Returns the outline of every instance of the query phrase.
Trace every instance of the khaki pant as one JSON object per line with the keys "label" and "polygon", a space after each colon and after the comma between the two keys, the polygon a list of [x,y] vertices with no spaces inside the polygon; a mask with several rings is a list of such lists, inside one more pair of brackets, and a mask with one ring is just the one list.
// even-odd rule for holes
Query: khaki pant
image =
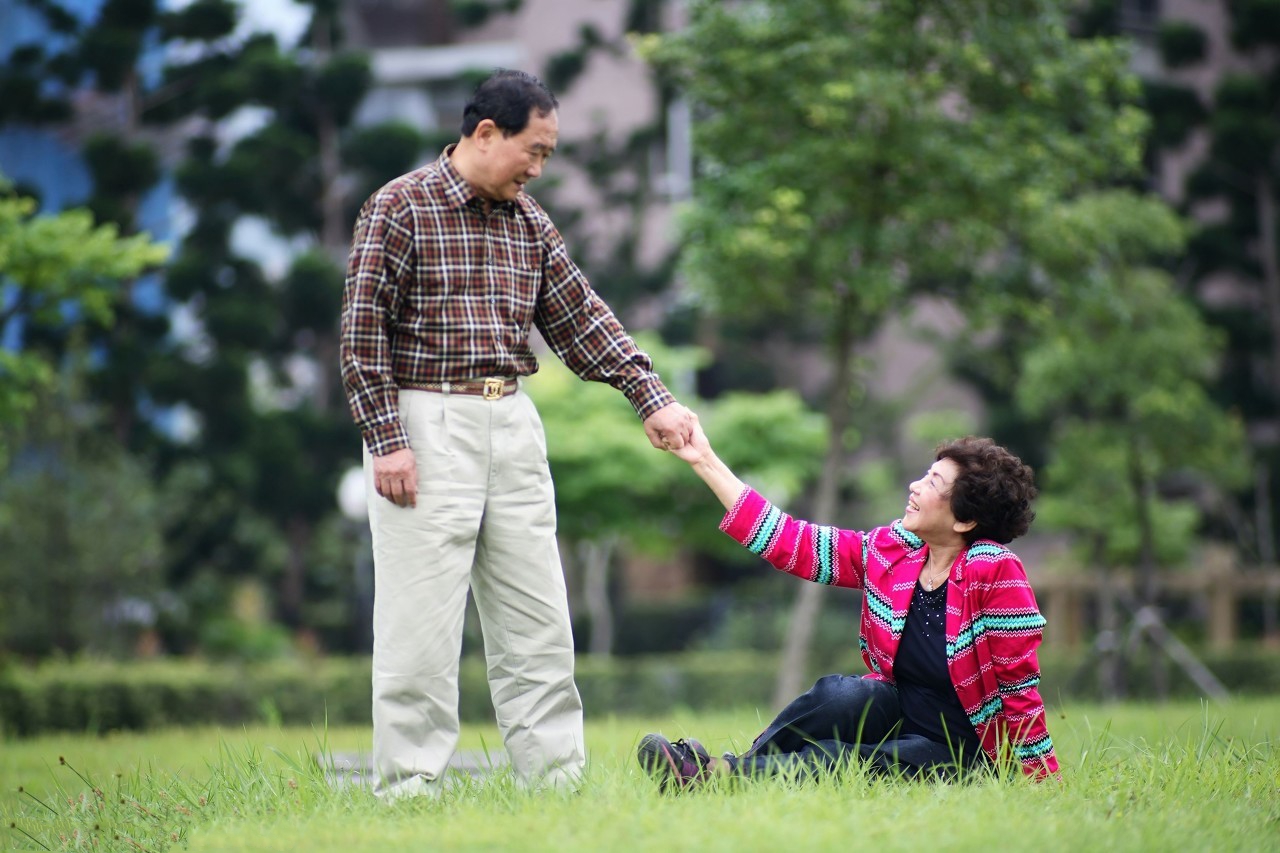
{"label": "khaki pant", "polygon": [[375,494],[369,450],[364,455],[375,570],[373,677],[373,753],[378,795],[437,794],[458,740],[458,672],[467,592],[471,588],[481,621],[489,684],[499,729],[518,779],[528,784],[574,784],[584,765],[582,706],[573,678],[574,656],[565,584],[557,547],[554,496],[541,421],[531,399],[520,391],[495,401],[457,394],[402,390],[399,396],[401,422],[406,426],[418,466],[417,507],[401,508]]}

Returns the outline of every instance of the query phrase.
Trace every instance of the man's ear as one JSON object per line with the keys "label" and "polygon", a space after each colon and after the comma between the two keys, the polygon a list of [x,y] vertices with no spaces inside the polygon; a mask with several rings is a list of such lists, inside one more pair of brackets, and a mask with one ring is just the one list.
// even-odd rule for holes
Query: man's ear
{"label": "man's ear", "polygon": [[496,138],[501,136],[501,131],[492,119],[483,119],[477,125],[472,134],[472,142],[482,151],[486,151]]}

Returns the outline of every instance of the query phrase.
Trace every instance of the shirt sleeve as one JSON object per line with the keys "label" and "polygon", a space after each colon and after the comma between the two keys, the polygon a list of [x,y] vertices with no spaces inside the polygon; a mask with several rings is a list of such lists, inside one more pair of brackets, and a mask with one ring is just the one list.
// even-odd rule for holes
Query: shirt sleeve
{"label": "shirt sleeve", "polygon": [[863,555],[864,534],[798,520],[783,512],[747,486],[721,522],[720,529],[755,554],[764,558],[777,569],[815,583],[846,587],[861,587],[863,583]]}
{"label": "shirt sleeve", "polygon": [[1021,563],[1011,555],[999,561],[984,596],[982,618],[991,653],[1001,710],[997,718],[1001,737],[1006,741],[1025,774],[1038,779],[1058,773],[1058,765],[1052,741],[1047,728],[1046,711],[1038,689],[1040,678],[1037,651],[1045,624]]}
{"label": "shirt sleeve", "polygon": [[391,339],[401,297],[400,284],[411,270],[412,232],[403,220],[408,214],[393,191],[385,189],[367,200],[357,219],[344,285],[340,334],[340,356],[342,380],[352,414],[372,455],[381,456],[409,446],[409,440],[398,414],[398,390],[393,377]]}
{"label": "shirt sleeve", "polygon": [[534,321],[550,347],[568,368],[584,380],[605,382],[622,392],[642,419],[676,400],[654,371],[650,357],[639,348],[610,309],[591,287],[583,274],[569,256],[561,235],[544,213],[542,220],[544,249],[543,281]]}

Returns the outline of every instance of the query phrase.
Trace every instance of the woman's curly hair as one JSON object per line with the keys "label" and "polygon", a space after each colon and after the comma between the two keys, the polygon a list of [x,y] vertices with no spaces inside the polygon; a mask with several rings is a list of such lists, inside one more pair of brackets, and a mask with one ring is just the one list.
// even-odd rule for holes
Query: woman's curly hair
{"label": "woman's curly hair", "polygon": [[970,436],[942,443],[936,449],[935,460],[952,459],[960,469],[952,487],[950,502],[952,513],[959,522],[975,521],[976,526],[965,534],[965,541],[970,544],[979,539],[986,539],[1005,544],[1026,533],[1035,517],[1031,503],[1037,495],[1032,469],[1011,452],[988,438]]}

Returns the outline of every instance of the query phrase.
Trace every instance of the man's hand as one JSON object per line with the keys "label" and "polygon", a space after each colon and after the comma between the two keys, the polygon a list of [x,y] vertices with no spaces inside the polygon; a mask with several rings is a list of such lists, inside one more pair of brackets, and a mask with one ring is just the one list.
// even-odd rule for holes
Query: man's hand
{"label": "man's hand", "polygon": [[693,425],[692,413],[680,403],[671,403],[656,411],[644,420],[643,424],[645,432],[654,447],[661,450],[673,450],[683,447],[692,435]]}
{"label": "man's hand", "polygon": [[385,455],[373,457],[373,471],[375,488],[378,494],[401,507],[415,507],[418,484],[416,461],[411,448],[404,448]]}

